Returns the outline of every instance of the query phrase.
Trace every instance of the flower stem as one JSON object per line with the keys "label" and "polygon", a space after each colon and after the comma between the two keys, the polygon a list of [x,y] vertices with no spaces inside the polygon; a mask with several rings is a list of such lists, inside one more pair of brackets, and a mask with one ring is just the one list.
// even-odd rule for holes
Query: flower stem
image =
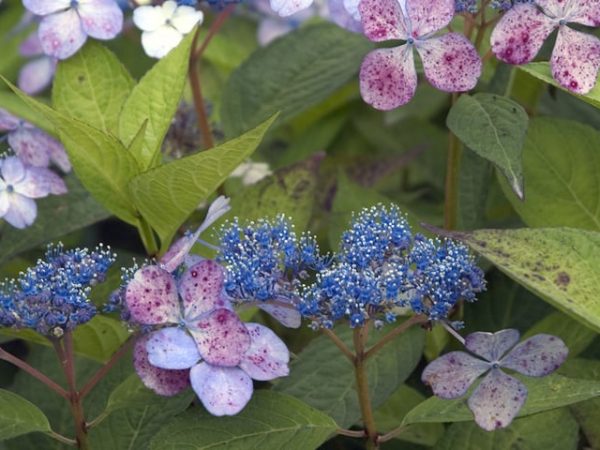
{"label": "flower stem", "polygon": [[371,357],[383,348],[387,344],[397,337],[399,335],[405,332],[413,326],[426,323],[429,319],[423,315],[416,315],[411,317],[395,328],[383,337],[374,345],[366,351],[364,356],[366,360]]}
{"label": "flower stem", "polygon": [[323,333],[332,340],[332,341],[353,364],[355,360],[355,355],[346,345],[332,330],[328,329],[322,329]]}
{"label": "flower stem", "polygon": [[367,439],[367,449],[379,449],[378,438],[372,407],[369,390],[367,367],[366,366],[365,348],[368,336],[368,324],[362,327],[358,327],[354,329],[353,337],[355,352],[354,366],[357,392],[364,426]]}
{"label": "flower stem", "polygon": [[403,433],[407,428],[407,426],[406,425],[402,425],[385,434],[379,437],[378,441],[379,443],[383,443],[388,441]]}
{"label": "flower stem", "polygon": [[337,431],[336,429],[336,434],[349,437],[358,438],[362,438],[366,437],[366,434],[364,430],[360,430],[356,431],[357,430],[338,429]]}
{"label": "flower stem", "polygon": [[140,218],[137,226],[139,234],[148,256],[154,256],[158,254],[159,250],[158,246],[153,230],[145,219]]}
{"label": "flower stem", "polygon": [[[449,131],[449,142],[447,162],[447,168],[445,188],[444,221],[444,228],[451,231],[457,227],[458,217],[458,200],[459,188],[460,160],[462,149],[461,143],[457,136],[451,131]],[[459,94],[455,93],[452,96],[452,105],[456,104]]]}
{"label": "flower stem", "polygon": [[49,437],[50,437],[64,444],[76,447],[77,445],[77,441],[73,439],[69,438],[66,437],[52,430],[46,433]]}

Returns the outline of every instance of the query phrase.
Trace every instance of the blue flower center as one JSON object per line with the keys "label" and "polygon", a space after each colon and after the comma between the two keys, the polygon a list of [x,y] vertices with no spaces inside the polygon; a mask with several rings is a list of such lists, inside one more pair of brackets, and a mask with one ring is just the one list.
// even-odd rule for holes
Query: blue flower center
{"label": "blue flower center", "polygon": [[500,364],[497,362],[493,362],[491,366],[493,370],[494,369],[498,369],[500,368]]}
{"label": "blue flower center", "polygon": [[407,39],[407,43],[410,45],[414,44],[415,41],[414,38],[410,37]]}
{"label": "blue flower center", "polygon": [[10,193],[14,192],[14,187],[12,185],[8,185],[6,186],[6,190],[9,194]]}
{"label": "blue flower center", "polygon": [[71,8],[77,8],[78,4],[79,4],[79,0],[71,0],[70,5]]}
{"label": "blue flower center", "polygon": [[559,21],[559,25],[562,26],[563,26],[567,24],[567,20],[565,19],[560,19]]}

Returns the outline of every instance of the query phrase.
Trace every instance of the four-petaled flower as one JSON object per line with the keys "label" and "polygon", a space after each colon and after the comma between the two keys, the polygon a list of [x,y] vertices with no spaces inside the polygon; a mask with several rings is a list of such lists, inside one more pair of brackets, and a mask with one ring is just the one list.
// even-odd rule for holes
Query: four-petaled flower
{"label": "four-petaled flower", "polygon": [[33,13],[40,16],[44,16],[41,21],[38,32],[42,47],[45,53],[60,59],[68,58],[78,51],[84,44],[89,36],[96,39],[105,40],[113,39],[121,30],[123,26],[123,13],[115,0],[23,0],[24,6]]}
{"label": "four-petaled flower", "polygon": [[467,91],[475,87],[481,73],[482,63],[474,46],[464,35],[452,32],[437,37],[432,35],[447,26],[453,18],[455,11],[454,0],[363,0],[358,4],[365,35],[372,41],[405,40],[406,44],[397,47],[377,49],[369,53],[364,60],[360,72],[360,88],[363,99],[377,109],[390,110],[405,104],[411,100],[415,93],[417,85],[417,75],[414,62],[413,47],[417,50],[422,60],[425,76],[434,87],[442,91],[455,92]]}
{"label": "four-petaled flower", "polygon": [[229,304],[223,289],[224,273],[220,265],[210,260],[204,260],[188,268],[179,279],[157,266],[150,265],[138,270],[126,288],[125,298],[132,320],[143,325],[166,327],[152,333],[136,350],[134,360],[138,373],[147,386],[164,395],[173,395],[186,387],[188,377],[194,390],[208,411],[214,415],[233,415],[241,411],[254,393],[252,379],[265,381],[288,375],[289,353],[284,343],[269,329],[259,324],[243,324]]}
{"label": "four-petaled flower", "polygon": [[468,401],[468,405],[474,415],[476,423],[484,429],[489,431],[508,426],[524,404],[527,397],[527,388],[518,379],[503,372],[500,368],[510,369],[522,374],[535,377],[545,376],[555,371],[565,360],[568,354],[568,349],[562,340],[552,335],[538,334],[516,345],[520,338],[518,330],[507,329],[494,333],[478,332],[468,335],[465,340],[465,348],[481,358],[459,351],[450,352],[431,362],[425,369],[422,375],[422,381],[431,386],[435,395],[445,399],[452,399],[464,395],[477,378],[487,372],[486,376],[473,392]]}
{"label": "four-petaled flower", "polygon": [[559,28],[558,34],[551,58],[552,76],[561,86],[578,94],[586,94],[595,86],[600,63],[600,41],[597,37],[574,30],[568,26],[569,22],[589,26],[600,26],[600,5],[597,0],[536,0],[534,4],[517,4],[504,15],[495,28],[491,36],[492,50],[499,59],[510,64],[523,64],[532,61],[539,51],[543,43],[554,29]]}

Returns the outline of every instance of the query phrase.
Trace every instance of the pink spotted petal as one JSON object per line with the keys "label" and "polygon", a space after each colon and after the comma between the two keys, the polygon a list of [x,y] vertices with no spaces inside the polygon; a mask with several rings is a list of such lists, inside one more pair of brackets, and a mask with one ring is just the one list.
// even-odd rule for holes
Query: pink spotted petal
{"label": "pink spotted petal", "polygon": [[568,22],[574,22],[593,27],[600,27],[600,0],[573,0],[571,2],[576,4],[568,18]]}
{"label": "pink spotted petal", "polygon": [[283,325],[289,328],[299,328],[301,325],[301,316],[298,310],[293,308],[274,304],[264,303],[259,305],[259,308],[266,312],[278,321]]}
{"label": "pink spotted petal", "polygon": [[164,369],[189,369],[198,363],[201,359],[197,346],[193,338],[183,329],[176,327],[168,327],[152,333],[146,343],[146,349],[148,353],[148,360],[154,366]]}
{"label": "pink spotted petal", "polygon": [[270,329],[262,325],[254,323],[247,323],[246,327],[250,333],[251,341],[250,347],[244,356],[240,364],[240,368],[244,370],[251,378],[261,381],[266,381],[289,375],[289,352],[284,342]]}
{"label": "pink spotted petal", "polygon": [[442,29],[448,25],[454,16],[455,12],[455,0],[406,0],[406,7],[407,13],[411,27],[411,35],[414,37],[420,37]]}
{"label": "pink spotted petal", "polygon": [[49,135],[38,129],[32,128],[20,127],[8,135],[8,142],[15,153],[25,164],[41,167],[47,167],[50,162],[50,157],[48,151],[48,141],[52,139]]}
{"label": "pink spotted petal", "polygon": [[516,345],[519,340],[520,336],[519,332],[514,329],[505,329],[496,333],[480,332],[476,332],[468,335],[465,339],[465,347],[473,353],[491,362],[497,361],[505,355],[510,349]]}
{"label": "pink spotted petal", "polygon": [[149,265],[138,270],[127,286],[125,294],[125,298],[127,306],[131,314],[132,319],[144,325],[153,325],[171,323],[178,323],[180,318],[180,310],[178,296],[175,281],[171,274],[158,267],[159,266]]}
{"label": "pink spotted petal", "polygon": [[69,10],[44,17],[39,26],[38,32],[42,47],[46,54],[61,59],[67,59],[79,50],[85,43],[87,36],[81,25],[81,21],[77,13],[73,8]]}
{"label": "pink spotted petal", "polygon": [[228,309],[217,309],[211,313],[192,323],[188,324],[188,329],[196,341],[200,353],[205,361],[216,366],[226,367],[237,366],[250,346],[250,334],[244,325],[235,313]]}
{"label": "pink spotted petal", "polygon": [[546,334],[538,334],[524,341],[515,347],[505,358],[500,361],[500,365],[526,375],[531,376],[544,376],[550,374],[560,367],[566,359],[568,355],[568,349],[564,342],[558,337]]}
{"label": "pink spotted petal", "polygon": [[34,95],[43,91],[49,86],[53,79],[56,67],[56,61],[52,58],[45,56],[43,56],[27,63],[20,70],[17,83],[19,88],[29,95]]}
{"label": "pink spotted petal", "polygon": [[135,345],[133,353],[133,364],[136,371],[144,385],[158,394],[164,396],[175,396],[189,387],[189,370],[169,370],[161,369],[150,364],[146,347],[147,342],[150,337],[150,335],[139,338]]}
{"label": "pink spotted petal", "polygon": [[378,42],[395,39],[407,39],[408,33],[404,16],[398,0],[362,0],[358,7],[365,35],[372,41]]}
{"label": "pink spotted petal", "polygon": [[215,416],[234,415],[240,412],[246,405],[252,397],[253,389],[253,384],[251,378],[242,370],[238,368],[217,367],[206,363],[200,363],[190,370],[190,376],[192,387],[208,412]]}
{"label": "pink spotted petal", "polygon": [[202,260],[187,269],[179,281],[178,289],[183,303],[184,315],[187,320],[194,320],[204,314],[220,308],[226,308],[228,305],[223,295],[224,272],[222,267],[217,263],[211,260]]}
{"label": "pink spotted petal", "polygon": [[86,34],[97,39],[106,40],[114,38],[123,28],[123,15],[122,11],[115,0],[91,0],[88,2],[80,3],[78,7],[78,11],[81,18],[82,27]]}
{"label": "pink spotted petal", "polygon": [[468,401],[468,405],[474,415],[476,423],[482,428],[488,431],[507,427],[518,413],[525,402],[527,397],[527,389],[520,381],[513,377],[508,375],[497,369],[494,369],[489,373],[475,390]]}
{"label": "pink spotted petal", "polygon": [[533,4],[517,4],[505,13],[492,32],[491,39],[492,50],[497,58],[507,63],[516,65],[528,63],[533,60],[539,51],[543,43],[556,26],[556,22],[544,14]]}
{"label": "pink spotted petal", "polygon": [[477,51],[470,41],[460,34],[456,33],[448,33],[442,36],[429,39],[418,43],[417,48],[422,60],[425,74],[429,82],[437,89],[448,92],[463,92],[471,90],[476,86],[482,70],[482,63]]}
{"label": "pink spotted petal", "polygon": [[576,31],[566,26],[561,26],[552,55],[551,64],[553,77],[564,87],[569,90],[579,94],[585,94],[592,90],[596,84],[597,80],[598,72],[600,68],[600,39],[592,35]]}
{"label": "pink spotted petal", "polygon": [[0,108],[0,132],[5,131],[11,131],[17,128],[20,123],[20,119],[7,112],[5,109]]}
{"label": "pink spotted petal", "polygon": [[38,56],[44,53],[39,38],[37,30],[31,33],[19,46],[19,52],[22,56],[29,57]]}
{"label": "pink spotted petal", "polygon": [[464,352],[455,351],[446,354],[429,363],[423,372],[421,378],[424,383],[430,386],[436,396],[447,399],[452,399],[464,395],[473,382],[490,368],[490,364],[484,361],[478,359]]}
{"label": "pink spotted petal", "polygon": [[9,208],[2,218],[15,228],[23,229],[33,224],[37,215],[37,206],[34,200],[17,193],[12,193],[9,200],[10,204]]}
{"label": "pink spotted petal", "polygon": [[69,0],[23,0],[23,5],[30,11],[36,15],[44,16],[52,13],[66,9],[70,7],[71,1]]}
{"label": "pink spotted petal", "polygon": [[407,45],[393,48],[373,50],[365,58],[360,69],[360,88],[362,97],[365,102],[380,110],[392,110],[409,102],[415,94],[417,83],[417,79],[412,48]]}
{"label": "pink spotted petal", "polygon": [[185,258],[194,245],[195,243],[194,235],[190,234],[182,237],[172,244],[168,251],[163,256],[160,260],[160,267],[169,272],[173,272],[184,262]]}

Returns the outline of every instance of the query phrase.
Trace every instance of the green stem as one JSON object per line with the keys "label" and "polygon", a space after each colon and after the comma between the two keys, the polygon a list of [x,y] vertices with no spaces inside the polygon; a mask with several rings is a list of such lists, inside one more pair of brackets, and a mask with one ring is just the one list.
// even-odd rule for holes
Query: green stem
{"label": "green stem", "polygon": [[323,328],[322,332],[332,340],[332,341],[349,360],[350,360],[353,364],[356,358],[355,355],[337,335],[331,330]]}
{"label": "green stem", "polygon": [[137,229],[148,256],[154,256],[158,254],[159,250],[155,235],[152,229],[148,223],[144,218],[140,218],[138,224]]}
{"label": "green stem", "polygon": [[77,441],[73,439],[68,438],[52,430],[46,433],[49,437],[50,437],[62,443],[67,445],[76,447],[77,445]]}
{"label": "green stem", "polygon": [[378,438],[372,407],[369,390],[368,377],[365,354],[365,348],[368,336],[368,323],[365,326],[356,328],[354,330],[353,338],[355,351],[354,368],[355,373],[356,385],[363,423],[367,440],[367,449],[379,449]]}
{"label": "green stem", "polygon": [[374,345],[370,349],[365,352],[364,358],[368,359],[374,355],[379,351],[386,345],[394,339],[399,335],[405,332],[413,326],[426,323],[429,319],[423,315],[416,315],[411,317],[395,328],[383,337]]}
{"label": "green stem", "polygon": [[516,78],[517,70],[515,66],[511,66],[510,69],[509,79],[508,79],[504,95],[506,97],[511,97],[511,96],[514,86]]}

